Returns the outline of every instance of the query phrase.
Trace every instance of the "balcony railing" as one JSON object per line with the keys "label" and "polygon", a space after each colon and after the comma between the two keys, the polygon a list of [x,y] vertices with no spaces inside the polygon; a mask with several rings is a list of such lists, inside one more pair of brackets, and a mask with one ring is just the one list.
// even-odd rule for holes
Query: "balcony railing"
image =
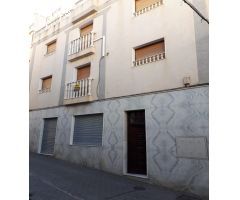
{"label": "balcony railing", "polygon": [[64,98],[65,100],[70,99],[79,98],[89,96],[91,96],[91,84],[93,79],[91,78],[87,78],[85,79],[84,79],[73,82],[66,84],[65,92],[65,96]]}
{"label": "balcony railing", "polygon": [[69,56],[80,52],[81,51],[82,51],[91,47],[93,47],[94,34],[95,33],[91,32],[90,33],[81,37],[70,42],[68,56],[69,54]]}
{"label": "balcony railing", "polygon": [[162,5],[163,4],[163,0],[159,0],[159,1],[144,8],[135,12],[134,15],[137,16],[149,11],[153,9]]}
{"label": "balcony railing", "polygon": [[136,66],[137,66],[150,63],[155,62],[160,60],[165,59],[165,52],[162,52],[162,53],[147,57],[139,60],[133,61],[133,65]]}

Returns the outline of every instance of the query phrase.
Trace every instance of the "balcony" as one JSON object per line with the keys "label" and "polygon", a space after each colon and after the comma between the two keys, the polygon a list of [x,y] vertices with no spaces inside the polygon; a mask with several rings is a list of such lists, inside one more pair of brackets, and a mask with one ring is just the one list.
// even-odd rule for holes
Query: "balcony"
{"label": "balcony", "polygon": [[76,3],[76,7],[73,11],[72,16],[72,23],[76,23],[81,20],[96,12],[97,12],[98,0],[81,0],[83,1],[79,1]]}
{"label": "balcony", "polygon": [[150,56],[139,60],[133,61],[133,66],[136,66],[134,67],[138,66],[154,62],[165,59],[166,58],[165,56],[165,52],[162,52],[162,53]]}
{"label": "balcony", "polygon": [[73,104],[78,103],[91,101],[92,100],[92,96],[91,92],[92,88],[92,78],[88,78],[69,83],[67,83],[65,87],[65,91],[64,104]]}
{"label": "balcony", "polygon": [[94,46],[94,42],[93,44],[94,38],[94,34],[95,33],[91,32],[90,33],[72,41],[71,41],[69,45],[68,60],[69,61],[71,62],[84,57],[94,54],[95,51]]}

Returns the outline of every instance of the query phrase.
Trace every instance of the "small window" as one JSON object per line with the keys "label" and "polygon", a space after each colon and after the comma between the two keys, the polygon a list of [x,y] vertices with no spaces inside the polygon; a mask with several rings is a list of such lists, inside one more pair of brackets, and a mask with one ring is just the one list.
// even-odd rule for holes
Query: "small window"
{"label": "small window", "polygon": [[55,51],[56,49],[56,41],[55,41],[53,42],[52,42],[48,44],[47,45],[47,54],[49,54]]}
{"label": "small window", "polygon": [[77,68],[77,81],[80,80],[84,79],[89,78],[90,74],[90,64],[87,64],[89,65],[79,68]]}
{"label": "small window", "polygon": [[52,76],[48,76],[50,77],[42,78],[42,83],[40,92],[42,93],[49,92],[50,92],[51,88],[52,78]]}
{"label": "small window", "polygon": [[163,40],[152,43],[148,44],[147,44],[135,49],[135,58],[134,65],[137,66],[142,64],[146,64],[148,63],[157,61],[165,58],[165,45],[164,40]]}
{"label": "small window", "polygon": [[91,32],[93,29],[93,24],[90,24],[80,29],[80,35],[81,37],[86,35],[90,33],[91,33]]}
{"label": "small window", "polygon": [[136,15],[142,14],[150,10],[163,4],[163,0],[135,0],[135,15]]}
{"label": "small window", "polygon": [[103,121],[103,114],[90,114],[92,115],[87,115],[75,116],[75,120],[73,138],[73,145],[78,145],[97,146],[101,146],[102,144]]}

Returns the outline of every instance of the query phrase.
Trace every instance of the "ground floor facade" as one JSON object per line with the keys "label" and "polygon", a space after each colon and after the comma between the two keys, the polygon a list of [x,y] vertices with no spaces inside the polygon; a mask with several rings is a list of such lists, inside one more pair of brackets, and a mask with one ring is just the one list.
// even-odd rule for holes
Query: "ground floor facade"
{"label": "ground floor facade", "polygon": [[173,188],[182,191],[188,191],[203,196],[208,196],[209,169],[208,152],[208,143],[209,139],[208,128],[209,124],[208,111],[208,105],[209,90],[208,86],[198,86],[189,88],[162,92],[103,100],[89,103],[35,110],[30,112],[30,151],[38,153],[51,154],[57,158],[65,160],[82,165],[110,172],[121,175],[129,175],[138,176],[149,180],[154,183]]}

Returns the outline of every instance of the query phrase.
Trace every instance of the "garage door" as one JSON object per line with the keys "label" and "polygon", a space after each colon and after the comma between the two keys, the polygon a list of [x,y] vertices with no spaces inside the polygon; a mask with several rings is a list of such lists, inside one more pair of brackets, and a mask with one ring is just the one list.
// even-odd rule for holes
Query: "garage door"
{"label": "garage door", "polygon": [[102,145],[102,141],[103,121],[103,115],[101,114],[96,114],[92,115],[87,115],[75,116],[74,134],[73,139],[73,144],[78,145],[89,145],[100,146]]}
{"label": "garage door", "polygon": [[44,119],[44,127],[42,140],[41,153],[44,154],[48,154],[52,155],[54,151],[55,138],[56,132],[57,118],[52,118],[48,119]]}

